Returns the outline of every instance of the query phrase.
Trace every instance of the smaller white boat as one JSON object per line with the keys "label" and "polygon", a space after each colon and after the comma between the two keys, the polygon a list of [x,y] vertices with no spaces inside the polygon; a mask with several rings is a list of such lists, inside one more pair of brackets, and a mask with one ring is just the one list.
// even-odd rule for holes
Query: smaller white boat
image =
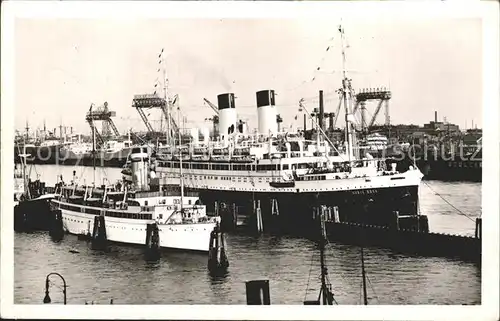
{"label": "smaller white boat", "polygon": [[103,189],[98,189],[92,186],[84,186],[80,187],[73,185],[64,186],[61,195],[52,201],[55,206],[60,209],[62,213],[64,229],[72,234],[91,234],[94,229],[95,216],[104,216],[106,233],[108,241],[130,244],[145,244],[149,225],[154,224],[158,227],[159,246],[163,248],[208,252],[209,248],[210,235],[219,222],[219,217],[207,217],[206,212],[206,206],[202,205],[198,197],[185,197],[183,191],[183,180],[181,174],[181,196],[167,196],[161,191],[152,191],[149,183],[155,176],[154,172],[150,171],[150,158],[146,147],[133,147],[129,159],[130,165],[128,173],[132,184],[126,183],[107,186]]}

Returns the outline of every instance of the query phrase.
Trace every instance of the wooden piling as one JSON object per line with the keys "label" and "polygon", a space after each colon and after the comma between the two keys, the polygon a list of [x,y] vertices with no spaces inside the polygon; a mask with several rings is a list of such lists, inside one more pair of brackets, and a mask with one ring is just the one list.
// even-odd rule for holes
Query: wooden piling
{"label": "wooden piling", "polygon": [[259,233],[263,232],[263,224],[262,213],[260,205],[260,200],[257,200],[256,203],[257,204],[255,210],[256,219],[257,225],[257,232]]}
{"label": "wooden piling", "polygon": [[476,218],[475,234],[475,238],[480,239],[482,238],[482,218]]}
{"label": "wooden piling", "polygon": [[146,244],[145,252],[146,260],[151,261],[157,261],[160,257],[160,242],[159,229],[157,223],[153,223],[151,224],[147,224],[146,233],[146,239],[145,246]]}
{"label": "wooden piling", "polygon": [[102,215],[98,215],[100,216],[95,216],[94,221],[94,226],[92,236],[92,249],[99,250],[106,250],[107,248],[107,237],[105,223],[105,217]]}
{"label": "wooden piling", "polygon": [[232,206],[232,215],[233,225],[233,229],[236,229],[237,225],[238,216],[237,213],[237,208],[236,203],[233,203]]}
{"label": "wooden piling", "polygon": [[64,235],[64,229],[63,225],[62,212],[59,208],[51,212],[51,221],[49,234],[53,241],[59,241],[63,239]]}
{"label": "wooden piling", "polygon": [[279,212],[278,201],[275,199],[271,199],[271,214],[274,216],[279,216]]}
{"label": "wooden piling", "polygon": [[334,206],[333,208],[334,218],[335,223],[340,223],[339,209],[338,206]]}
{"label": "wooden piling", "polygon": [[270,297],[269,280],[255,280],[246,282],[246,291],[247,305],[270,305]]}
{"label": "wooden piling", "polygon": [[216,225],[211,233],[210,237],[209,252],[208,265],[208,269],[211,274],[215,274],[222,273],[226,272],[229,266],[229,262],[226,255],[225,250],[225,241],[223,232],[220,229],[218,225]]}

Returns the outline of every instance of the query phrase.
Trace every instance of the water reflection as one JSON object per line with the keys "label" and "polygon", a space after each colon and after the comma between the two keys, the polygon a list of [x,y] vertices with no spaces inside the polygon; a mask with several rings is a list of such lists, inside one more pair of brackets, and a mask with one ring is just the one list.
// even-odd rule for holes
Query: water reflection
{"label": "water reflection", "polygon": [[148,270],[156,270],[160,268],[161,266],[161,260],[159,259],[155,261],[147,261],[146,259],[144,267]]}
{"label": "water reflection", "polygon": [[216,285],[225,283],[228,279],[230,275],[230,274],[229,270],[218,270],[215,272],[208,272],[208,275],[212,285]]}

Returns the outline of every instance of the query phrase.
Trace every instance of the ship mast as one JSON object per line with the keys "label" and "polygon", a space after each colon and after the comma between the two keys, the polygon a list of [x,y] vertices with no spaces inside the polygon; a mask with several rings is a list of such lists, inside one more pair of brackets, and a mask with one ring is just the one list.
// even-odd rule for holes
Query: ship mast
{"label": "ship mast", "polygon": [[347,92],[349,89],[349,81],[346,75],[346,59],[344,30],[341,24],[338,29],[341,35],[342,60],[342,95],[345,113],[345,121],[346,125],[345,130],[345,140],[347,144],[347,151],[349,163],[353,162],[352,161],[353,135],[353,130],[351,127],[349,118],[350,114],[350,110],[348,101]]}
{"label": "ship mast", "polygon": [[26,128],[25,126],[26,132],[26,136],[24,145],[25,144],[29,141],[29,130],[30,128],[28,124],[28,120],[26,120]]}
{"label": "ship mast", "polygon": [[30,195],[28,183],[28,180],[26,174],[27,159],[26,148],[26,139],[24,139],[23,150],[23,155],[21,158],[22,167],[23,179],[24,191],[27,198],[31,198]]}
{"label": "ship mast", "polygon": [[[95,180],[96,162],[96,155],[95,136],[95,126],[93,123],[92,130],[92,153],[93,171],[93,186],[95,186]],[[93,118],[93,104],[91,104],[90,111],[92,119],[92,123],[94,121]]]}
{"label": "ship mast", "polygon": [[[182,129],[178,128],[178,137],[179,143],[178,141],[179,151],[179,156],[180,164],[179,162],[180,176],[180,183],[181,211],[183,210],[183,206],[184,202],[183,201],[184,195],[184,191],[183,172],[183,167],[182,160],[183,154],[182,156],[181,141],[181,130]],[[178,124],[180,120],[180,111],[178,107]]]}
{"label": "ship mast", "polygon": [[166,124],[167,140],[167,144],[171,146],[171,125],[170,116],[171,118],[170,109],[170,102],[168,98],[168,83],[165,62],[162,55],[164,50],[162,49],[160,56],[163,71],[163,96],[165,103],[165,107],[167,112],[166,115]]}
{"label": "ship mast", "polygon": [[321,275],[321,291],[320,293],[322,297],[322,305],[333,305],[333,294],[330,289],[331,286],[327,280],[327,274],[328,276],[327,268],[325,264],[325,258],[324,254],[326,241],[327,240],[324,213],[321,213],[320,217],[321,229],[321,235],[319,244],[320,248],[320,253]]}

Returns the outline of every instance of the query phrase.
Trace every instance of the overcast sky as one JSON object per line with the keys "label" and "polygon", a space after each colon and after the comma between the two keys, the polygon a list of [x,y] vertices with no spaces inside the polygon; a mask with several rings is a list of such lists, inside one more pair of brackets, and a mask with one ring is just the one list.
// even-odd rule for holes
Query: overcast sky
{"label": "overcast sky", "polygon": [[[217,93],[234,92],[237,98],[236,107],[242,119],[248,119],[252,127],[256,126],[255,92],[264,89],[274,89],[277,93],[276,101],[286,126],[292,124],[301,125],[301,116],[294,124],[294,116],[298,114],[298,100],[304,96],[308,109],[316,108],[318,90],[325,90],[325,112],[334,112],[339,98],[331,92],[340,87],[340,40],[337,20],[249,19],[177,19],[120,21],[96,20],[17,19],[15,25],[15,83],[16,129],[23,128],[27,119],[31,127],[42,127],[44,118],[48,128],[58,127],[61,122],[85,133],[90,132],[83,118],[91,103],[100,104],[107,100],[111,109],[117,112],[116,125],[124,133],[128,127],[138,130],[146,130],[131,103],[134,94],[153,92],[155,79],[163,77],[158,72],[158,53],[165,48],[170,93],[179,94],[181,109],[191,125],[208,126],[204,119],[213,115],[212,110],[203,104],[203,97],[217,103]],[[366,87],[390,87],[394,96],[390,102],[391,122],[422,124],[433,119],[435,109],[441,121],[444,117],[461,127],[472,122],[482,127],[482,32],[480,19],[431,20],[380,22],[343,21],[348,42],[347,65],[356,90]],[[367,105],[369,114],[373,114],[376,105]],[[158,119],[158,113],[151,112],[151,120]],[[376,123],[384,123],[382,112]]]}

